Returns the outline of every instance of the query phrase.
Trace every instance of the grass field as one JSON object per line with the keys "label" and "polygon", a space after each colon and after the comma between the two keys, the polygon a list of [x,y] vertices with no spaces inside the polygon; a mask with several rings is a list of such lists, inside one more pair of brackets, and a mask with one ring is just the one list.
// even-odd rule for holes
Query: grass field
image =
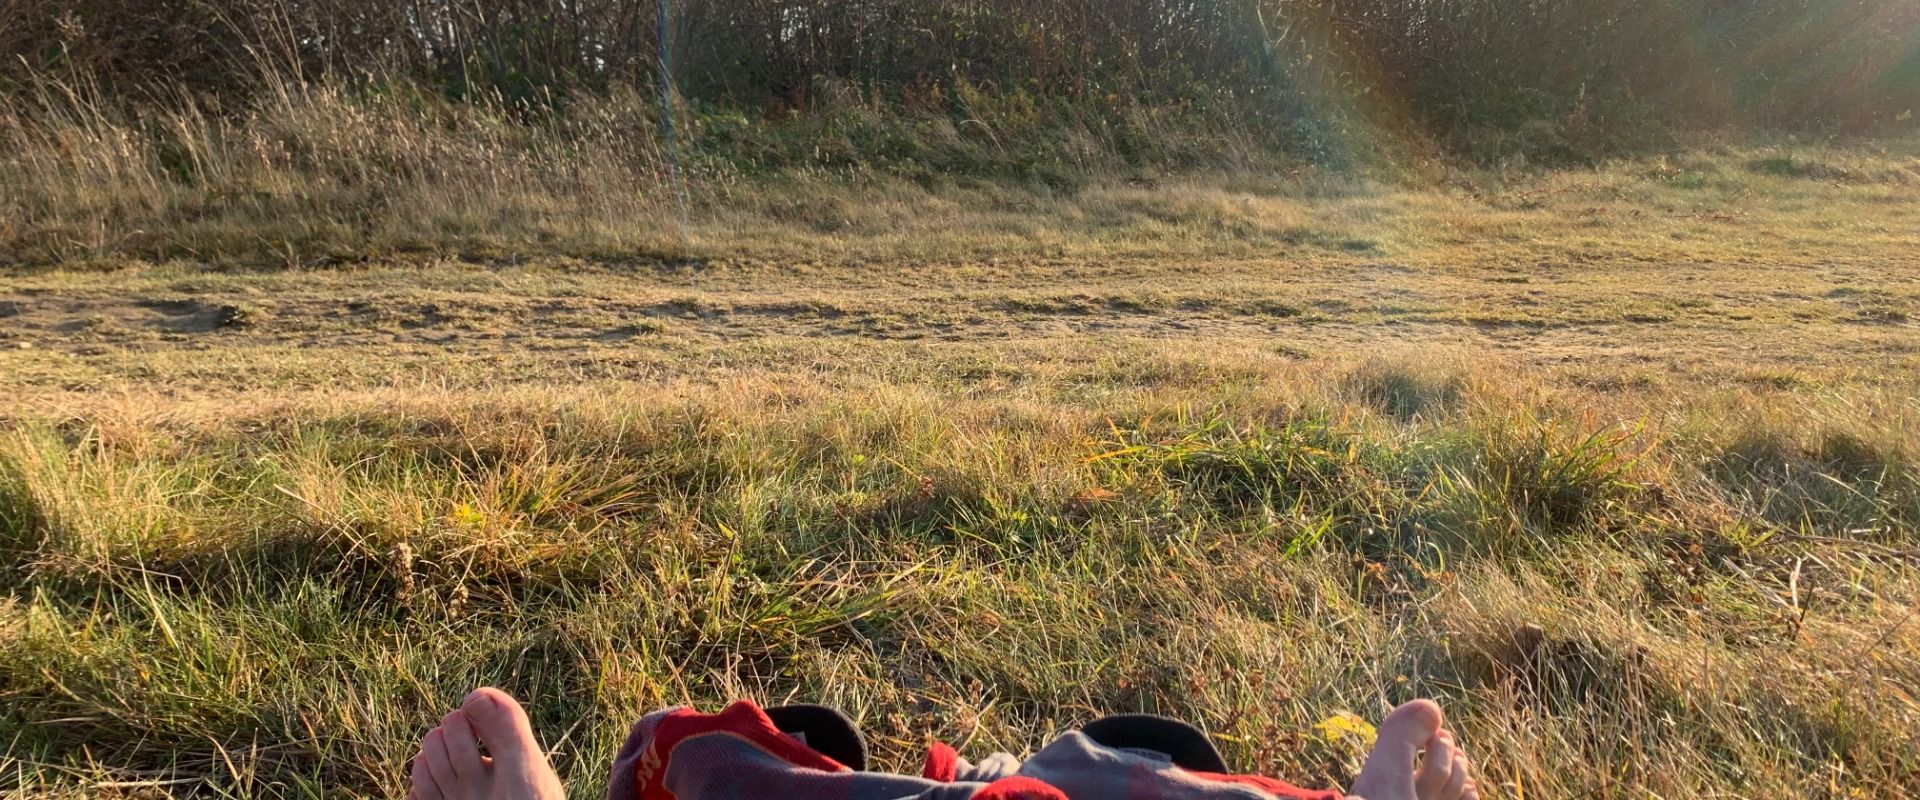
{"label": "grass field", "polygon": [[[172,234],[78,213],[0,237],[55,263],[17,262],[0,287],[0,795],[27,797],[399,797],[418,734],[478,683],[523,696],[575,795],[598,796],[626,725],[654,706],[747,698],[838,704],[863,724],[884,767],[915,769],[929,735],[971,752],[1031,749],[1052,733],[1110,710],[1169,713],[1202,723],[1237,766],[1325,786],[1349,780],[1365,742],[1317,725],[1421,695],[1443,701],[1494,797],[1896,797],[1920,790],[1920,158],[1902,142],[1873,148],[1720,149],[1551,174],[1446,174],[1418,184],[1320,176],[1093,181],[1075,190],[798,178],[730,189],[738,202],[699,202],[685,230],[667,216],[563,225],[565,206],[448,222],[422,204],[404,231],[330,232],[328,256],[210,268],[120,244],[159,236],[175,254],[256,236],[267,254],[286,243],[265,218],[190,213]],[[667,259],[598,256],[637,243]]]}

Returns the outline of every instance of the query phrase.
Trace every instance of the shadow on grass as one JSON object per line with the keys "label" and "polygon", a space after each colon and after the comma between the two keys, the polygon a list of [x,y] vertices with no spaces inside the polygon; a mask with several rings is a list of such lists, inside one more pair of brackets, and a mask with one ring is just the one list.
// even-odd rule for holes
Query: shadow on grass
{"label": "shadow on grass", "polygon": [[1782,431],[1753,429],[1723,445],[1707,471],[1724,492],[1737,499],[1759,518],[1779,527],[1825,535],[1898,543],[1920,523],[1920,470],[1910,457],[1893,443],[1877,443],[1843,432],[1826,432],[1810,442],[1799,442]]}
{"label": "shadow on grass", "polygon": [[[13,568],[20,566],[17,561],[38,549],[44,537],[44,518],[18,465],[8,459],[0,458],[0,558],[5,558]],[[0,586],[5,586],[14,569],[7,569],[0,577]]]}

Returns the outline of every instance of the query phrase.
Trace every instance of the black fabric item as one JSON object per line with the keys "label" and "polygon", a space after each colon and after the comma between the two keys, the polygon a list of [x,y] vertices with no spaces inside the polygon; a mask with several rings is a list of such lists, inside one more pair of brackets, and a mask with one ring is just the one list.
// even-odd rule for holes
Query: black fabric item
{"label": "black fabric item", "polygon": [[801,740],[806,746],[855,771],[866,771],[868,754],[864,738],[850,720],[836,709],[823,706],[801,704],[764,709],[765,713],[778,729]]}
{"label": "black fabric item", "polygon": [[1145,750],[1164,754],[1178,767],[1191,771],[1225,774],[1229,771],[1218,751],[1202,731],[1183,721],[1150,714],[1119,714],[1105,717],[1088,723],[1082,727],[1082,732],[1096,743],[1106,747],[1125,750]]}

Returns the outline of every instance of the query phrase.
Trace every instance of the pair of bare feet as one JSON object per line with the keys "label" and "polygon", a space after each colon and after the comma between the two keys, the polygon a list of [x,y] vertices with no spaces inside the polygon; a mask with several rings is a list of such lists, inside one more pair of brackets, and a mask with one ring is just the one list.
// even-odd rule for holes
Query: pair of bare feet
{"label": "pair of bare feet", "polygon": [[[565,800],[563,786],[539,746],[524,710],[514,699],[497,689],[483,688],[475,691],[423,738],[420,753],[413,759],[409,800]],[[1348,796],[1357,800],[1478,800],[1467,756],[1444,726],[1442,710],[1430,700],[1417,700],[1398,707],[1378,727],[1378,740]]]}

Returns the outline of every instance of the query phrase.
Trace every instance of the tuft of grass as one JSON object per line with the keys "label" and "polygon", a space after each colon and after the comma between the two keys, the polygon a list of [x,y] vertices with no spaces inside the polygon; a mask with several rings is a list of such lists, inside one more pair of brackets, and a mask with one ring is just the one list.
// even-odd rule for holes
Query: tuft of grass
{"label": "tuft of grass", "polygon": [[1469,546],[1490,548],[1496,551],[1533,549],[1566,536],[1604,531],[1613,519],[1633,516],[1632,502],[1641,486],[1631,480],[1640,455],[1631,449],[1637,431],[1610,427],[1580,432],[1525,416],[1509,416],[1480,421],[1472,432],[1432,451],[1438,458],[1432,462],[1436,517],[1426,523],[1465,541]]}
{"label": "tuft of grass", "polygon": [[1338,430],[1327,419],[1301,418],[1278,427],[1237,427],[1220,418],[1189,420],[1160,436],[1145,430],[1113,430],[1114,440],[1103,444],[1102,451],[1091,457],[1105,486],[1125,491],[1162,493],[1173,502],[1196,502],[1217,512],[1236,516],[1282,514],[1297,518],[1329,517],[1359,528],[1368,516],[1369,466],[1380,459],[1366,442],[1352,433]]}
{"label": "tuft of grass", "polygon": [[1456,366],[1436,361],[1429,356],[1423,359],[1374,357],[1356,365],[1346,377],[1346,383],[1361,402],[1401,421],[1437,414],[1444,414],[1460,405],[1466,393],[1465,379]]}

